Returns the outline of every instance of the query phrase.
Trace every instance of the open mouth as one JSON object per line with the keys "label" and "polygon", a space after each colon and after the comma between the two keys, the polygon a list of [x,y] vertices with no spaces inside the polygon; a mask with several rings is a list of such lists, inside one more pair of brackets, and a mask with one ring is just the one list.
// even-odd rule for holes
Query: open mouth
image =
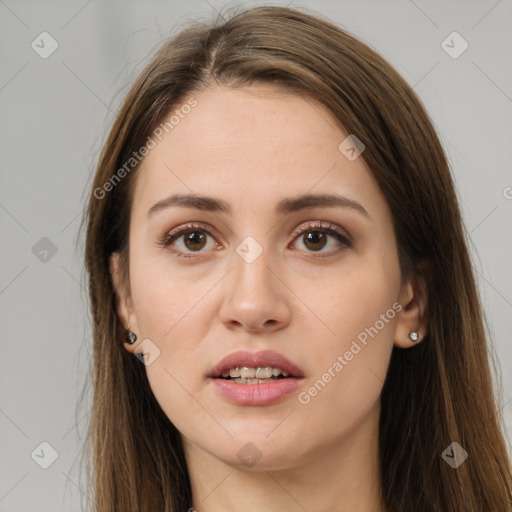
{"label": "open mouth", "polygon": [[288,373],[288,372],[277,367],[261,367],[253,368],[244,366],[242,367],[236,367],[223,371],[219,378],[240,384],[261,384],[294,377]]}
{"label": "open mouth", "polygon": [[237,405],[252,406],[267,406],[284,399],[296,391],[305,375],[299,367],[283,355],[271,350],[265,350],[254,353],[246,350],[232,353],[226,356],[211,369],[209,376],[217,392],[225,399]]}

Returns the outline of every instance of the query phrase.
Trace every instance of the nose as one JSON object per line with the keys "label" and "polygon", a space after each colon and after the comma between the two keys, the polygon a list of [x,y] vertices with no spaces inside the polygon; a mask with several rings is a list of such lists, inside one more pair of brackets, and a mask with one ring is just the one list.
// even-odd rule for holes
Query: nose
{"label": "nose", "polygon": [[292,292],[284,283],[276,263],[268,257],[269,250],[265,249],[254,261],[246,260],[237,253],[234,257],[234,267],[227,277],[226,292],[219,314],[221,320],[228,329],[235,330],[240,330],[253,333],[271,333],[286,327],[290,321],[289,298]]}

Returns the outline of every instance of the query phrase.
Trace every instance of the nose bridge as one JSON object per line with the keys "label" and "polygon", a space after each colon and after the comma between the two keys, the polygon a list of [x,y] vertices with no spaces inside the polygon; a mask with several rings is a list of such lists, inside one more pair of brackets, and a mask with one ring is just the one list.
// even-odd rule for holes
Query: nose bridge
{"label": "nose bridge", "polygon": [[246,236],[237,246],[235,250],[234,261],[235,270],[234,274],[235,284],[244,288],[256,288],[256,291],[265,293],[271,287],[272,263],[275,259],[272,255],[273,248],[270,245],[270,237],[265,234],[259,234],[255,236],[251,235]]}
{"label": "nose bridge", "polygon": [[239,278],[250,278],[256,274],[266,274],[271,271],[268,267],[273,259],[273,253],[275,249],[272,245],[272,236],[275,230],[270,230],[268,226],[271,219],[267,217],[267,213],[249,198],[244,204],[240,204],[240,209],[241,213],[238,218],[238,222],[235,228],[235,232],[240,238],[238,243],[235,247],[236,254],[235,261],[236,273]]}
{"label": "nose bridge", "polygon": [[235,253],[233,257],[233,269],[228,288],[221,311],[221,320],[227,324],[241,324],[249,331],[258,331],[269,325],[277,327],[288,320],[289,313],[283,293],[284,289],[276,276],[280,272],[275,268],[276,260],[270,236],[259,230],[257,235],[247,235],[235,248]]}

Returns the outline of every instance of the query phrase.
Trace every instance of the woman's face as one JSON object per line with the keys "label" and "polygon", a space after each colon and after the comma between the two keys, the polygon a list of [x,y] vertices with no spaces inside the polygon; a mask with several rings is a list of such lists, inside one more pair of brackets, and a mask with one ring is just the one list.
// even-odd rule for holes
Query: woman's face
{"label": "woman's face", "polygon": [[[370,419],[377,425],[379,400],[395,336],[409,331],[401,323],[405,317],[396,244],[389,207],[363,158],[353,151],[348,135],[325,108],[310,100],[260,85],[237,90],[216,86],[194,95],[194,108],[182,108],[166,130],[160,130],[137,173],[129,231],[130,248],[129,259],[130,297],[118,288],[122,298],[119,315],[139,339],[126,349],[147,351],[146,370],[151,389],[164,412],[182,434],[186,448],[237,467],[287,468],[310,462],[316,457],[331,452]],[[221,359],[243,350],[247,357],[226,362],[227,367],[269,367],[282,370],[288,360],[290,376],[260,383],[238,382],[237,378],[252,378],[252,369],[227,379],[214,377],[222,371]],[[212,198],[207,201],[164,202],[176,195]],[[333,195],[340,201],[334,202],[299,197]],[[186,229],[164,246],[168,233]],[[274,374],[264,369],[257,372],[262,379]]]}

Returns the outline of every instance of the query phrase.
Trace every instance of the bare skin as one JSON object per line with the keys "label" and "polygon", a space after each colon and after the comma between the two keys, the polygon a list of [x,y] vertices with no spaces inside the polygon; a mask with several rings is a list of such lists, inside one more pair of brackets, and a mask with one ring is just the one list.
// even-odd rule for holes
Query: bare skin
{"label": "bare skin", "polygon": [[[118,254],[111,256],[111,271],[117,291],[120,318],[139,338],[133,346],[124,345],[132,353],[148,338],[160,353],[146,368],[149,383],[161,407],[182,434],[193,493],[193,507],[200,512],[252,510],[290,512],[386,512],[380,498],[378,443],[379,400],[393,345],[405,349],[415,344],[409,338],[410,331],[420,332],[420,343],[425,331],[425,294],[401,278],[390,210],[362,155],[350,162],[337,147],[348,135],[325,108],[310,100],[260,85],[237,90],[216,86],[192,95],[198,103],[145,157],[137,177],[130,224],[130,295],[119,279]],[[208,376],[213,365],[226,355],[240,349],[252,352],[271,349],[285,356],[304,371],[298,390],[270,405],[236,405],[220,394]],[[284,198],[323,193],[343,196],[362,205],[368,215],[348,206],[315,207],[285,214],[274,213],[275,205]],[[175,206],[162,209],[148,217],[148,210],[157,202],[175,193],[213,196],[231,204],[232,214]],[[191,222],[202,224],[191,229],[196,238],[183,234],[166,248],[156,243],[169,232]],[[263,251],[249,264],[236,250],[249,235]],[[368,327],[377,330],[351,359],[344,356]],[[343,235],[342,242],[332,234],[318,235],[318,221],[329,223]],[[315,391],[311,389],[319,379],[328,380]],[[251,454],[254,465],[239,454]],[[340,355],[346,364],[335,366]],[[318,236],[308,242],[308,233]]]}

